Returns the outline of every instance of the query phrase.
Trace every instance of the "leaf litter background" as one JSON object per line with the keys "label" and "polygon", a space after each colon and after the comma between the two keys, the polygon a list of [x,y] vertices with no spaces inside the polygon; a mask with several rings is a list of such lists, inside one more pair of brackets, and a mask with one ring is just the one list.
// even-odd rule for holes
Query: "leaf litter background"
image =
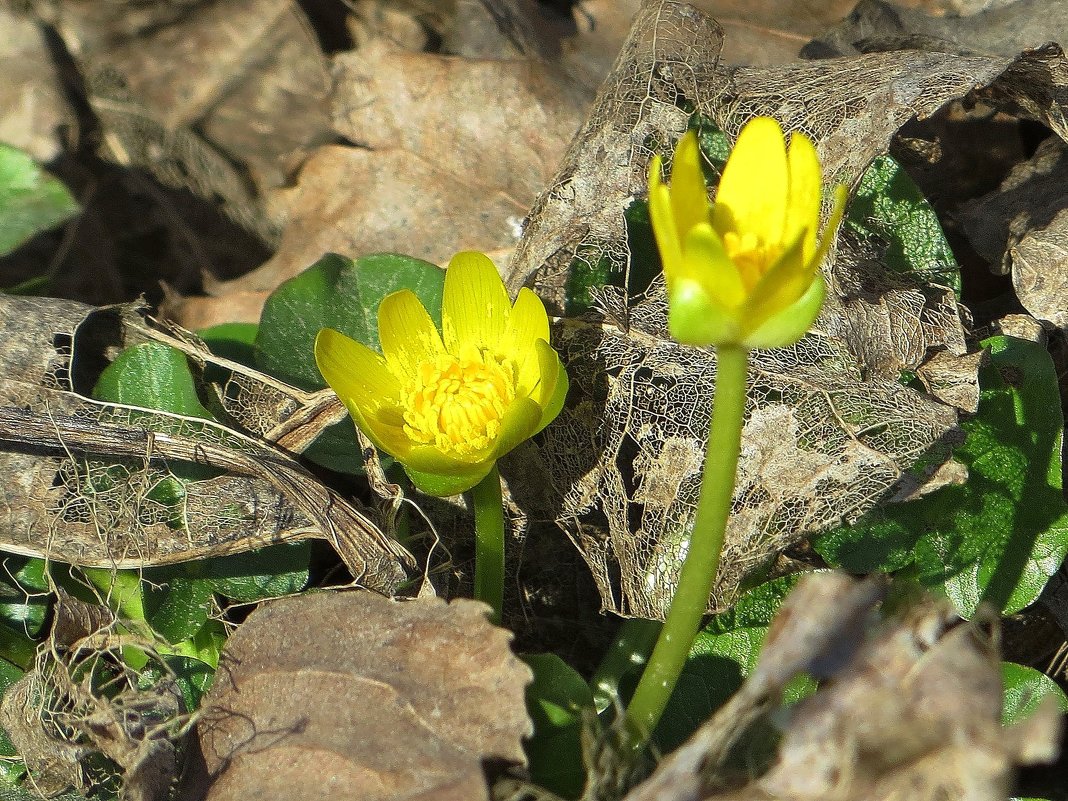
{"label": "leaf litter background", "polygon": [[[4,261],[4,285],[47,273],[47,293],[97,305],[149,295],[165,316],[190,329],[258,317],[268,293],[323,255],[399,251],[440,263],[461,247],[492,251],[514,288],[528,282],[563,313],[575,264],[593,266],[625,288],[592,293],[592,314],[562,321],[556,331],[576,388],[561,422],[504,467],[515,504],[519,636],[544,648],[562,630],[579,639],[570,657],[593,659],[604,638],[595,607],[651,618],[662,614],[679,558],[677,536],[692,510],[715,370],[714,355],[674,345],[665,335],[663,290],[631,262],[624,213],[643,188],[650,153],[668,151],[695,110],[732,136],[747,116],[763,112],[813,136],[831,176],[855,188],[872,159],[890,150],[930,197],[963,265],[970,320],[953,293],[953,264],[936,262],[904,275],[889,264],[887,243],[854,228],[843,231],[828,276],[832,300],[812,335],[788,351],[758,356],[753,374],[739,486],[717,606],[734,599],[743,578],[826,526],[859,517],[880,497],[922,494],[926,483],[962,480],[940,467],[953,445],[958,411],[974,411],[980,395],[961,317],[980,331],[1032,332],[1064,324],[1063,170],[1066,68],[1060,49],[1068,19],[1056,1],[828,4],[702,2],[716,21],[678,3],[581,2],[566,15],[551,3],[197,2],[168,3],[17,2],[3,10],[6,82],[0,137],[28,151],[71,184],[85,211],[56,233],[40,236]],[[151,341],[173,344],[198,363],[219,364],[194,337],[146,324],[133,307],[101,311],[75,304],[7,298],[4,400],[5,474],[25,479],[7,490],[5,548],[86,565],[154,564],[308,535],[332,540],[356,580],[390,592],[412,559],[386,539],[392,519],[351,505],[275,447],[300,453],[340,412],[330,398],[244,368],[223,397],[233,428],[158,414],[153,420],[83,398],[119,346]],[[884,797],[903,781],[932,796],[959,777],[924,774],[918,754],[944,765],[943,737],[914,743],[875,765],[827,746],[869,736],[823,722],[815,744],[785,740],[779,767],[747,790],[791,797]],[[188,511],[206,542],[175,543],[165,515],[128,514],[138,497],[85,498],[70,447],[127,459],[128,486],[154,487],[169,471],[144,453],[180,460],[198,448],[223,475],[199,483]],[[97,722],[54,768],[38,767],[59,788],[85,785],[85,738],[123,769],[130,797],[162,797],[162,780],[140,778],[154,737]],[[997,753],[982,763],[960,764],[961,783],[992,771],[961,797],[995,797],[1011,763],[1038,758],[980,725],[963,724],[953,703],[991,692],[980,659],[951,673],[973,677],[977,687],[945,686],[944,724]],[[71,678],[91,643],[44,657],[25,708],[48,687],[80,726],[92,720],[92,697]],[[729,728],[713,719],[705,736],[660,769],[675,798],[711,792],[682,762],[726,750]],[[214,798],[247,797],[236,746],[213,741],[204,765]],[[514,762],[527,719],[517,716],[510,747],[494,751],[480,734],[464,779],[445,769],[427,793],[473,792],[480,754]],[[790,784],[819,770],[791,771],[791,752],[825,751],[827,777],[850,765],[855,784]],[[808,657],[767,655],[776,679],[754,675],[734,704],[758,713],[761,681],[783,684]],[[261,511],[258,530],[227,531],[210,510],[239,497]],[[815,700],[814,720],[839,704],[872,704],[862,653],[846,669],[863,688],[862,701]],[[859,749],[876,754],[917,723],[887,711],[886,740]],[[373,773],[352,746],[378,734],[320,746]],[[268,695],[251,711],[285,731],[284,715]],[[440,525],[445,545],[462,561],[463,541]],[[54,747],[59,724],[22,749]],[[517,669],[503,651],[492,659],[502,678]],[[371,464],[372,484],[391,500],[389,481]],[[392,682],[353,665],[350,680]],[[108,634],[115,621],[96,621],[84,634]],[[208,708],[228,704],[220,681]],[[902,371],[917,374],[920,390],[899,382]],[[308,767],[308,797],[321,794]],[[1049,743],[1049,730],[1023,739]],[[822,659],[823,645],[801,648]]]}

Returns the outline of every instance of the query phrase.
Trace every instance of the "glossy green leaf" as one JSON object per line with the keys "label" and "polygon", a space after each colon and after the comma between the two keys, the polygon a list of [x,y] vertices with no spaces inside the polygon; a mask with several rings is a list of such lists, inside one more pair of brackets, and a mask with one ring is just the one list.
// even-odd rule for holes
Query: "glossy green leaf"
{"label": "glossy green leaf", "polygon": [[0,587],[0,621],[17,632],[21,632],[31,637],[37,636],[41,631],[50,608],[47,596],[28,596],[19,588],[2,583]]}
{"label": "glossy green leaf", "polygon": [[582,756],[581,738],[584,714],[593,714],[594,702],[592,691],[580,675],[555,654],[537,654],[520,657],[534,672],[534,680],[526,689],[526,704],[534,726],[534,736],[524,743],[530,766],[531,777],[534,782],[565,798],[579,798],[586,779]]}
{"label": "glossy green leaf", "polygon": [[44,559],[20,556],[8,555],[3,558],[2,571],[29,592],[50,592],[52,587],[47,575],[47,563]]}
{"label": "glossy green leaf", "polygon": [[280,285],[266,301],[255,342],[257,365],[268,373],[306,390],[322,389],[327,385],[319,373],[313,357],[314,340],[319,330],[325,327],[333,328],[376,350],[380,350],[377,322],[377,308],[385,296],[401,289],[413,291],[440,327],[444,271],[429,262],[397,254],[374,254],[354,260],[330,253],[307,270]]}
{"label": "glossy green leaf", "polygon": [[981,600],[1009,614],[1032,603],[1068,553],[1068,509],[1061,492],[1061,455],[1063,424],[1055,370],[1047,352],[1038,344],[1007,337],[994,337],[983,343],[990,349],[990,363],[980,370],[981,398],[977,415],[961,422],[966,441],[955,450],[955,457],[968,468],[969,477],[964,485],[948,486],[912,502],[878,508],[854,523],[819,536],[813,545],[828,562],[855,572],[894,571],[910,566],[925,586],[942,588],[964,616],[972,615]]}
{"label": "glossy green leaf", "polygon": [[[125,349],[101,374],[93,391],[93,398],[103,401],[169,412],[186,416],[212,420],[213,416],[201,403],[187,359],[180,351],[162,343],[148,342]],[[160,482],[150,490],[147,497],[162,504],[179,508],[185,502],[185,490],[181,480],[202,480],[218,475],[218,471],[209,467],[187,463],[177,463],[170,466],[175,477]]]}
{"label": "glossy green leaf", "polygon": [[215,592],[235,602],[248,603],[268,598],[293,594],[303,589],[308,582],[311,544],[307,541],[274,545],[257,550],[209,560],[205,567],[205,576],[211,583]]}
{"label": "glossy green leaf", "polygon": [[254,346],[258,330],[258,325],[254,323],[226,323],[199,330],[197,333],[214,355],[251,367],[255,367]]}
{"label": "glossy green leaf", "polygon": [[44,171],[25,153],[8,145],[0,144],[0,255],[8,253],[40,232],[50,229],[78,213],[81,209],[67,188],[58,180]]}
{"label": "glossy green leaf", "polygon": [[182,694],[185,711],[192,711],[197,709],[204,694],[210,687],[214,677],[214,669],[203,661],[185,656],[166,655],[162,658],[169,672],[155,665],[151,665],[140,672],[138,676],[139,689],[151,689],[163,681],[169,681],[172,676]]}
{"label": "glossy green leaf", "polygon": [[201,560],[193,560],[170,566],[143,570],[146,585],[165,588],[161,594],[149,588],[146,592],[146,614],[153,627],[165,634],[172,643],[193,636],[207,619],[212,594],[218,594],[232,601],[246,603],[299,592],[308,582],[311,545],[306,541],[274,545],[253,551]]}
{"label": "glossy green leaf", "polygon": [[[318,371],[313,354],[314,339],[321,328],[331,327],[379,351],[377,308],[384,296],[401,289],[411,289],[417,296],[440,327],[444,271],[429,262],[397,254],[374,254],[354,260],[329,253],[307,270],[279,286],[266,301],[255,342],[256,367],[272,375],[305,390],[323,389],[326,385]],[[304,454],[311,461],[337,471],[361,475],[363,461],[358,451],[354,424],[347,418],[325,431]]]}
{"label": "glossy green leaf", "polygon": [[1009,662],[1002,662],[1001,667],[1004,694],[1003,699],[1002,725],[1011,725],[1025,720],[1031,716],[1047,696],[1053,696],[1058,709],[1063,713],[1068,713],[1068,696],[1052,678],[1032,668]]}
{"label": "glossy green leaf", "polygon": [[169,642],[173,644],[192,637],[202,628],[212,611],[214,591],[211,583],[202,578],[188,575],[195,570],[189,566],[202,564],[202,562],[182,564],[182,571],[164,578],[156,571],[147,571],[143,582],[145,615],[152,628]]}
{"label": "glossy green leaf", "polygon": [[889,155],[877,157],[864,174],[847,211],[846,224],[858,237],[874,239],[885,245],[882,260],[892,270],[918,277],[925,281],[949,287],[959,296],[961,288],[959,267],[934,210],[902,167]]}
{"label": "glossy green leaf", "polygon": [[93,391],[93,398],[104,401],[166,411],[193,417],[212,419],[210,412],[201,404],[186,357],[179,351],[162,343],[149,342],[127,348],[103,371]]}
{"label": "glossy green leaf", "polygon": [[[754,669],[771,621],[782,602],[801,577],[797,574],[779,578],[753,588],[741,596],[732,609],[714,616],[696,638],[676,688],[654,733],[654,742],[665,753],[677,747],[737,690]],[[784,702],[789,703],[811,692],[815,684],[804,676],[791,684],[784,695]]]}

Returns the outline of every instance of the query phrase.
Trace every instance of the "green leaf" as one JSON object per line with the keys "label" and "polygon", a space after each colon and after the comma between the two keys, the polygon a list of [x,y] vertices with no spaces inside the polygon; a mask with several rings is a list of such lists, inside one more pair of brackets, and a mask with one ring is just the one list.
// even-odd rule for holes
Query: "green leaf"
{"label": "green leaf", "polygon": [[22,587],[28,591],[37,592],[51,592],[52,587],[47,574],[47,564],[44,559],[9,555],[3,559],[3,571],[9,575]]}
{"label": "green leaf", "polygon": [[[180,351],[162,343],[149,342],[127,348],[102,372],[92,393],[97,400],[168,412],[191,417],[213,420],[212,414],[201,404],[187,359]],[[172,465],[171,470],[177,478],[162,481],[148,493],[147,497],[160,503],[178,508],[185,502],[184,486],[179,479],[201,480],[218,476],[219,470],[186,462]]]}
{"label": "green leaf", "polygon": [[[24,676],[24,670],[4,659],[0,659],[0,699],[5,695],[9,687]],[[6,732],[0,727],[0,756],[7,757],[17,756],[17,752],[10,741]],[[7,780],[8,776],[1,776],[0,781]]]}
{"label": "green leaf", "polygon": [[182,564],[176,574],[165,577],[158,575],[162,570],[145,571],[143,586],[145,615],[153,630],[173,644],[192,637],[200,630],[207,621],[212,609],[214,591],[210,582],[198,577],[191,576],[199,562]]}
{"label": "green leaf", "polygon": [[952,288],[959,298],[961,289],[960,270],[934,210],[902,167],[890,156],[884,155],[877,158],[864,174],[846,214],[846,225],[863,238],[873,238],[885,244],[884,263],[893,270]]}
{"label": "green leaf", "polygon": [[205,575],[210,580],[215,592],[235,602],[248,603],[264,599],[297,593],[305,587],[309,578],[309,566],[311,555],[311,543],[306,541],[279,544],[249,552],[208,560]]}
{"label": "green leaf", "polygon": [[[769,626],[781,603],[800,579],[800,574],[793,574],[760,585],[742,595],[732,609],[714,616],[696,638],[676,688],[654,733],[654,741],[664,754],[677,748],[717,709],[737,690],[755,667]],[[783,703],[789,703],[814,691],[814,683],[805,676],[791,683],[784,695]]]}
{"label": "green leaf", "polygon": [[1008,662],[1002,662],[1001,667],[1004,692],[1002,718],[1003,725],[1011,725],[1025,720],[1031,716],[1047,696],[1053,696],[1061,713],[1068,713],[1068,697],[1055,681],[1043,673],[1030,667]]}
{"label": "green leaf", "polygon": [[1068,553],[1068,509],[1061,492],[1061,456],[1063,425],[1056,373],[1047,351],[1035,343],[1007,337],[995,337],[983,342],[990,349],[990,363],[980,370],[981,399],[977,415],[961,424],[966,439],[953,455],[968,468],[969,478],[964,485],[948,486],[914,501],[875,509],[854,524],[823,534],[813,542],[815,549],[829,562],[854,572],[893,571],[910,566],[923,585],[943,589],[964,617],[971,616],[981,601],[987,601],[1008,615],[1032,603]]}
{"label": "green leaf", "polygon": [[[255,342],[255,359],[258,368],[295,386],[308,390],[319,390],[326,386],[315,364],[313,350],[315,337],[322,327],[333,328],[376,350],[380,350],[377,323],[377,309],[385,295],[406,288],[414,292],[440,327],[444,271],[429,262],[397,254],[374,254],[354,260],[330,253],[311,267],[278,287],[265,304]],[[311,461],[337,471],[357,475],[363,473],[363,462],[357,447],[354,424],[347,418],[325,431],[303,455]]]}
{"label": "green leaf", "polygon": [[534,736],[524,743],[530,766],[530,775],[534,782],[564,798],[579,798],[584,787],[586,776],[582,756],[581,734],[584,714],[592,714],[594,706],[593,692],[579,674],[554,654],[537,654],[520,657],[534,672],[534,680],[526,689],[526,704],[534,726]]}
{"label": "green leaf", "polygon": [[201,660],[184,656],[167,655],[162,658],[170,673],[153,664],[141,671],[138,677],[139,689],[146,690],[156,687],[160,682],[169,680],[172,675],[182,694],[186,711],[192,711],[197,709],[204,694],[210,688],[215,672],[213,668]]}
{"label": "green leaf", "polygon": [[207,621],[212,608],[212,597],[216,593],[237,602],[254,602],[270,597],[292,594],[301,591],[308,581],[311,547],[308,541],[275,545],[250,552],[187,562],[143,571],[145,615],[153,629],[173,644],[189,639],[199,632]]}
{"label": "green leaf", "polygon": [[429,262],[397,254],[374,254],[354,260],[330,253],[307,270],[280,285],[266,301],[255,342],[256,359],[259,368],[304,390],[318,390],[327,386],[315,365],[313,352],[314,340],[319,330],[325,327],[333,328],[380,352],[376,310],[385,296],[406,288],[414,292],[440,327],[444,271]]}
{"label": "green leaf", "polygon": [[214,355],[234,361],[249,367],[255,367],[254,345],[258,330],[258,325],[254,323],[226,323],[199,330],[197,333]]}
{"label": "green leaf", "polygon": [[186,357],[179,351],[162,343],[148,342],[125,349],[102,373],[93,391],[93,397],[103,401],[141,407],[212,420],[210,412],[201,404]]}
{"label": "green leaf", "polygon": [[191,639],[175,645],[173,650],[176,655],[189,657],[200,661],[210,666],[213,670],[217,669],[222,651],[227,641],[227,629],[221,620],[211,619]]}
{"label": "green leaf", "polygon": [[40,232],[50,229],[79,212],[80,207],[62,183],[42,170],[26,153],[8,145],[0,144],[0,256],[10,252]]}

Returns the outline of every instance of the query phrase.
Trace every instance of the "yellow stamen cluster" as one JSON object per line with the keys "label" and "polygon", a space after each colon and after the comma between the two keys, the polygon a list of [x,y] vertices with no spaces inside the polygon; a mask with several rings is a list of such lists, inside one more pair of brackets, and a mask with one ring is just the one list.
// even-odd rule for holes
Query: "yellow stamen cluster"
{"label": "yellow stamen cluster", "polygon": [[515,371],[511,363],[484,352],[479,357],[464,358],[449,354],[442,354],[421,363],[413,380],[404,393],[404,430],[414,443],[433,446],[450,455],[462,456],[486,449],[499,437],[503,415],[516,397]]}
{"label": "yellow stamen cluster", "polygon": [[728,230],[723,236],[724,249],[737,268],[746,291],[751,291],[781,254],[783,250],[782,244],[777,243],[770,244],[763,241],[755,234],[748,232],[740,234]]}

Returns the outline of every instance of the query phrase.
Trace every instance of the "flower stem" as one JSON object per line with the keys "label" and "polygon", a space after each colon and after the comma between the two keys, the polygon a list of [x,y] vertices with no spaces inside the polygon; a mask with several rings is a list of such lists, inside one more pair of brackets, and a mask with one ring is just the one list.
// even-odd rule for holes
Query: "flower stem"
{"label": "flower stem", "polygon": [[722,550],[735,482],[745,405],[748,350],[737,346],[722,346],[717,349],[717,374],[712,414],[700,495],[686,557],[680,573],[678,585],[655,647],[626,712],[633,745],[639,749],[648,741],[666,706],[687,658],[705,612],[715,579]]}
{"label": "flower stem", "polygon": [[495,463],[490,472],[471,490],[475,520],[476,561],[475,565],[474,598],[492,606],[491,621],[500,623],[503,603],[504,566],[504,525],[503,502],[499,472]]}

